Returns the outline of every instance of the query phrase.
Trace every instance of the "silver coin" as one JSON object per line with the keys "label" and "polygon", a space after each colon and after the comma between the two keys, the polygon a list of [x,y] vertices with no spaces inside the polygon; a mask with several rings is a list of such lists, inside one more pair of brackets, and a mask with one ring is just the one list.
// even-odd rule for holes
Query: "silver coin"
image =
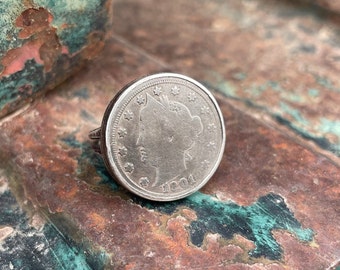
{"label": "silver coin", "polygon": [[102,154],[110,174],[122,185],[130,191],[144,198],[157,201],[170,201],[185,197],[200,189],[212,177],[220,162],[224,151],[225,139],[225,130],[222,114],[216,101],[210,92],[200,83],[184,75],[169,73],[161,73],[142,78],[125,87],[110,103],[105,113],[100,131],[100,145]]}

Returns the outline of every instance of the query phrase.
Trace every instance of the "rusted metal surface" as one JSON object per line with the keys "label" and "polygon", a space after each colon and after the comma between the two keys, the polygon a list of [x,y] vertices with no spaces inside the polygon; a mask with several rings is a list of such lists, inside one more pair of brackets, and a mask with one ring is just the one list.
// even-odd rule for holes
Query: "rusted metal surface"
{"label": "rusted metal surface", "polygon": [[[339,243],[328,240],[340,237],[337,223],[338,213],[339,167],[323,156],[305,148],[279,132],[236,109],[224,98],[216,93],[226,121],[227,135],[227,145],[221,167],[205,188],[197,196],[207,196],[202,202],[196,197],[171,204],[150,204],[131,195],[110,180],[101,161],[91,149],[87,137],[88,131],[97,126],[108,101],[120,87],[131,75],[157,71],[161,66],[113,41],[107,47],[102,58],[84,72],[21,114],[2,124],[1,143],[3,166],[11,177],[10,184],[12,192],[24,194],[24,198],[45,214],[57,225],[59,230],[79,244],[85,243],[95,250],[104,250],[109,259],[106,266],[118,269],[171,269],[176,266],[183,269],[210,267],[240,267],[250,265],[254,268],[279,269],[286,267],[297,269],[315,269],[326,268],[339,258]],[[268,233],[274,237],[269,243],[264,242],[264,252],[258,257],[251,252],[262,243],[242,232],[242,226],[250,226],[250,221],[239,219],[236,228],[227,221],[236,207],[246,207],[240,212],[256,208],[260,200],[268,200],[270,194],[274,194],[281,205],[277,211],[270,207],[265,223],[269,227],[260,234],[260,239]],[[192,225],[204,230],[202,244],[197,243],[191,231]],[[205,220],[205,215],[213,217],[209,212],[211,207],[220,207],[221,220]],[[291,223],[294,229],[280,225],[268,225],[282,217]],[[280,248],[275,257],[270,255],[270,243]],[[225,226],[225,231],[216,231],[213,226]],[[259,225],[251,225],[251,230],[256,231]],[[117,61],[125,65],[116,65]],[[236,231],[228,234],[228,230]]]}
{"label": "rusted metal surface", "polygon": [[[160,5],[152,1],[145,3],[132,0],[124,1],[116,1],[114,17],[115,32],[124,39],[176,69],[193,75],[233,99],[239,99],[251,106],[258,107],[306,139],[312,141],[320,147],[340,156],[340,111],[339,100],[340,86],[338,75],[340,71],[339,26],[339,16],[306,4],[300,4],[295,1],[224,1],[211,1],[204,5],[199,1],[177,1]],[[139,10],[135,14],[132,10]]]}
{"label": "rusted metal surface", "polygon": [[[115,28],[100,58],[81,72],[19,114],[3,120],[0,126],[0,164],[3,183],[0,187],[0,202],[9,197],[14,210],[14,195],[34,224],[35,213],[43,213],[49,221],[39,221],[47,237],[57,237],[47,229],[53,224],[81,256],[69,258],[60,256],[64,266],[74,269],[83,265],[96,268],[123,269],[318,269],[335,268],[340,260],[340,238],[339,218],[340,162],[336,148],[338,137],[337,128],[339,96],[336,77],[337,63],[322,55],[337,55],[335,26],[337,21],[325,15],[317,17],[313,9],[302,13],[303,6],[295,6],[289,2],[261,1],[230,1],[226,3],[214,2],[180,1],[155,5],[155,1],[115,1]],[[225,117],[227,137],[225,153],[220,167],[209,183],[200,191],[187,199],[171,203],[152,203],[134,196],[116,184],[109,176],[102,161],[91,148],[87,132],[99,126],[106,104],[124,84],[142,75],[164,70],[183,72],[213,89]],[[3,243],[12,243],[17,235],[15,226],[8,224],[0,218],[0,235]],[[297,49],[309,40],[318,48],[312,53]],[[322,36],[322,23],[325,19],[330,35]],[[328,129],[320,125],[323,117],[331,122]],[[320,32],[316,33],[300,30],[307,26],[312,30],[315,25]],[[46,249],[46,254],[55,250],[52,240],[51,250]],[[77,259],[77,264],[66,264],[70,260]],[[329,143],[323,146],[317,138]],[[301,116],[309,120],[304,125]],[[100,263],[94,265],[95,257]],[[18,265],[11,261],[13,267]]]}
{"label": "rusted metal surface", "polygon": [[110,0],[83,1],[82,2],[65,0],[56,2],[52,1],[42,1],[38,0],[32,1],[13,0],[2,2],[0,12],[0,25],[2,30],[0,36],[0,117],[12,112],[28,102],[37,95],[53,88],[83,66],[87,60],[92,59],[102,49],[106,28],[108,24],[111,9]]}

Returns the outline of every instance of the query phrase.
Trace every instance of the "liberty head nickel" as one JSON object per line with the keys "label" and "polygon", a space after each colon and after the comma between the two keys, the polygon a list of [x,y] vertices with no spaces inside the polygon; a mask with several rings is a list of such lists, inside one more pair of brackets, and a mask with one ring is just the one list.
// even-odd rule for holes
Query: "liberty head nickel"
{"label": "liberty head nickel", "polygon": [[224,151],[225,141],[225,128],[222,114],[214,97],[202,84],[186,76],[172,73],[161,73],[148,76],[138,80],[128,85],[111,101],[104,115],[101,127],[91,132],[89,136],[98,142],[98,150],[102,155],[109,172],[119,183],[130,191],[144,198],[156,201],[170,201],[183,198],[195,192],[208,182],[218,167]]}

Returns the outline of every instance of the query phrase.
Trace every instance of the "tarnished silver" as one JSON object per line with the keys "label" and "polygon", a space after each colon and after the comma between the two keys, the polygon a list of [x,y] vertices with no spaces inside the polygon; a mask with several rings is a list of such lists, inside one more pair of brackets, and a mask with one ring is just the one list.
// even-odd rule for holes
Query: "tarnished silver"
{"label": "tarnished silver", "polygon": [[202,84],[186,76],[172,73],[161,73],[142,78],[123,88],[109,104],[104,115],[101,127],[90,132],[89,137],[94,140],[95,148],[102,155],[109,172],[118,182],[130,191],[144,198],[157,201],[171,201],[185,197],[200,189],[212,176],[219,165],[224,151],[225,141],[225,128],[222,114],[214,97]]}

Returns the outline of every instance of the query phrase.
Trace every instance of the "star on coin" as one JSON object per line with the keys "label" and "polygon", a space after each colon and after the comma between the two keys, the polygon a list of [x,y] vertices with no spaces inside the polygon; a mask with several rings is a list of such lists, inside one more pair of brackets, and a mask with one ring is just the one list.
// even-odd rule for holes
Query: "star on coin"
{"label": "star on coin", "polygon": [[124,146],[120,147],[118,150],[118,154],[123,157],[126,156],[128,151],[126,147]]}
{"label": "star on coin", "polygon": [[216,149],[216,143],[211,141],[211,142],[208,143],[207,146],[209,150],[213,150]]}
{"label": "star on coin", "polygon": [[146,177],[141,177],[139,181],[139,183],[142,187],[146,187],[149,186],[150,180]]}
{"label": "star on coin", "polygon": [[158,95],[160,95],[162,91],[160,90],[163,89],[159,86],[155,86],[153,91],[154,95],[160,96]]}
{"label": "star on coin", "polygon": [[213,132],[215,132],[217,128],[215,124],[213,123],[207,125],[209,126],[207,127],[208,131],[212,133]]}
{"label": "star on coin", "polygon": [[169,106],[169,110],[172,111],[177,112],[181,111],[181,108],[177,105],[174,103],[170,103]]}
{"label": "star on coin", "polygon": [[145,102],[145,97],[144,99],[143,95],[139,95],[136,99],[136,102],[140,105],[144,104]]}
{"label": "star on coin", "polygon": [[201,162],[202,167],[205,169],[209,168],[210,162],[207,160],[205,160]]}
{"label": "star on coin", "polygon": [[124,118],[129,121],[132,120],[134,115],[133,112],[132,112],[129,110],[127,110],[124,114]]}
{"label": "star on coin", "polygon": [[171,94],[175,96],[179,94],[180,93],[180,89],[176,84],[175,86],[171,88]]}
{"label": "star on coin", "polygon": [[119,134],[117,135],[121,138],[124,138],[127,134],[127,130],[124,128],[120,128],[117,133]]}
{"label": "star on coin", "polygon": [[188,95],[188,99],[190,102],[194,102],[196,99],[197,98],[195,93],[194,92],[190,92]]}
{"label": "star on coin", "polygon": [[202,106],[201,109],[201,114],[209,114],[210,112],[210,111],[209,107],[205,106]]}
{"label": "star on coin", "polygon": [[124,170],[129,173],[132,173],[134,169],[134,165],[132,163],[128,162],[124,165]]}

